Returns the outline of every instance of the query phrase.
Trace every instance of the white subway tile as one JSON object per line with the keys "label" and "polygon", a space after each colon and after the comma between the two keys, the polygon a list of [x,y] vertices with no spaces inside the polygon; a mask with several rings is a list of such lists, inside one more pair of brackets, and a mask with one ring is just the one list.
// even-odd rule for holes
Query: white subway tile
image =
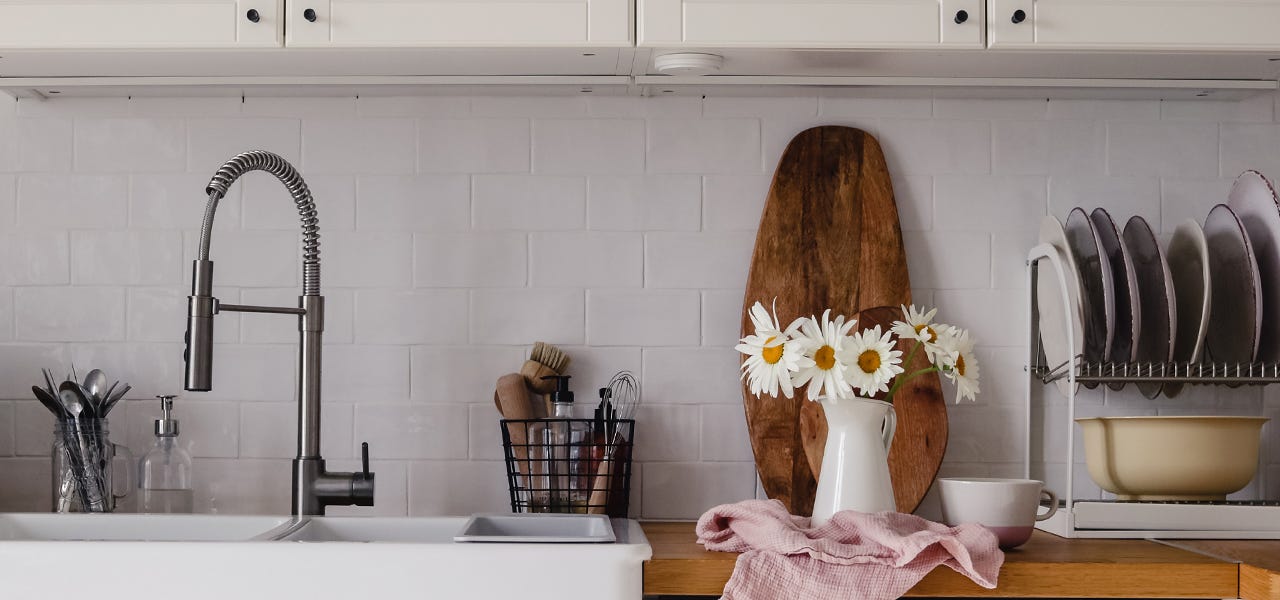
{"label": "white subway tile", "polygon": [[701,459],[705,461],[753,461],[753,454],[746,424],[744,411],[741,406],[723,405],[721,406],[701,406]]}
{"label": "white subway tile", "polygon": [[534,287],[639,287],[644,284],[644,241],[640,233],[555,232],[555,233],[532,233],[530,240],[530,281]]}
{"label": "white subway tile", "polygon": [[1218,124],[1212,123],[1167,121],[1163,122],[1108,122],[1108,172],[1113,175],[1210,176],[1216,174],[1219,155]]}
{"label": "white subway tile", "polygon": [[470,179],[464,175],[418,175],[414,176],[374,176],[360,177],[357,181],[357,226],[359,230],[429,232],[460,231],[469,229],[471,217],[470,197],[471,189]]}
{"label": "white subway tile", "polygon": [[356,108],[360,117],[391,117],[466,116],[470,111],[470,99],[465,97],[436,96],[372,97],[356,97]]}
{"label": "white subway tile", "polygon": [[472,291],[471,307],[471,342],[479,344],[529,344],[540,341],[556,344],[579,344],[583,342],[584,330],[584,304],[583,291],[576,289],[486,289]]}
{"label": "white subway tile", "polygon": [[1024,419],[1021,408],[998,406],[981,406],[948,404],[949,433],[946,454],[946,461],[975,462],[1011,462],[1019,460],[1024,455],[1026,444]]}
{"label": "white subway tile", "polygon": [[66,172],[72,170],[74,161],[74,133],[73,120],[66,118],[24,118],[10,121],[13,139],[17,150],[16,163],[17,169],[24,172]]}
{"label": "white subway tile", "polygon": [[741,354],[729,347],[709,348],[649,348],[644,351],[644,369],[643,382],[645,401],[655,403],[692,404],[741,403],[740,369]]}
{"label": "white subway tile", "polygon": [[[603,348],[599,347],[561,347],[572,359],[565,374],[573,377],[573,385],[575,389],[582,390],[580,398],[592,398],[588,401],[580,399],[580,404],[589,404],[592,409],[599,403],[598,389],[606,386],[615,375],[622,371],[628,371],[637,378],[643,380],[643,362],[640,348],[616,347]],[[645,390],[646,398],[649,391]]]}
{"label": "white subway tile", "polygon": [[15,448],[15,430],[16,420],[14,408],[14,402],[5,402],[0,405],[0,456],[13,456]]}
{"label": "white subway tile", "polygon": [[1072,120],[1053,120],[1049,121],[997,121],[992,124],[993,148],[992,168],[994,173],[1007,174],[1102,175],[1106,168],[1106,129],[1104,123]]}
{"label": "white subway tile", "polygon": [[526,284],[528,244],[526,233],[491,233],[477,232],[468,234],[434,234],[416,235],[414,239],[414,284],[420,287],[516,287]]}
{"label": "white subway tile", "polygon": [[51,464],[48,456],[36,458],[21,458],[5,459],[0,462],[8,478],[12,480],[10,484],[0,487],[0,504],[6,512],[49,512],[52,507],[52,496],[50,482],[51,476]]}
{"label": "white subway tile", "polygon": [[904,120],[881,120],[878,128],[879,138],[890,173],[922,174],[989,173],[991,168],[991,124],[984,121]]}
{"label": "white subway tile", "polygon": [[991,234],[983,232],[960,232],[932,231],[928,232],[905,232],[903,238],[912,288],[951,289],[989,288],[991,283]]}
{"label": "white subway tile", "polygon": [[413,243],[411,234],[398,232],[331,232],[324,236],[323,250],[326,283],[331,286],[364,288],[377,287],[411,287],[413,275]]}
{"label": "white subway tile", "polygon": [[78,172],[171,172],[184,170],[186,163],[185,122],[175,119],[131,119],[77,119],[75,123],[75,167]]}
{"label": "white subway tile", "polygon": [[662,461],[694,461],[698,459],[700,443],[700,416],[699,407],[694,405],[667,405],[645,404],[640,406],[636,414],[637,428],[634,453],[634,460],[647,462]]}
{"label": "white subway tile", "polygon": [[543,119],[533,121],[533,171],[541,173],[579,174],[584,173],[643,173],[645,168],[645,122],[641,120],[597,119]]}
{"label": "white subway tile", "polygon": [[512,230],[533,231],[582,229],[585,224],[585,180],[579,177],[551,176],[487,175],[475,177],[473,183],[473,224],[479,230]]}
{"label": "white subway tile", "polygon": [[1280,125],[1272,124],[1232,124],[1221,125],[1221,176],[1233,178],[1245,170],[1254,169],[1262,172],[1273,179],[1280,178]]}
{"label": "white subway tile", "polygon": [[1271,122],[1274,117],[1274,94],[1261,94],[1241,100],[1210,101],[1202,100],[1161,100],[1161,118],[1168,120],[1193,120],[1223,122],[1239,121],[1244,122]]}
{"label": "white subway tile", "polygon": [[291,487],[289,483],[291,475],[291,462],[284,459],[195,459],[193,467],[194,512],[246,515],[276,515],[287,514],[290,509]]}
{"label": "white subway tile", "polygon": [[[221,312],[215,322],[215,335],[227,330],[238,330],[238,337],[228,341],[242,341],[249,344],[265,343],[288,344],[297,344],[299,336],[298,325],[298,317],[291,315]],[[247,305],[259,306],[298,307],[300,290],[296,288],[247,288],[239,291],[239,303]],[[326,287],[323,291],[326,297],[324,342],[330,342],[329,325],[332,320],[329,302],[329,297],[334,290]],[[222,320],[229,316],[239,317],[238,323]]]}
{"label": "white subway tile", "polygon": [[671,231],[697,231],[700,225],[701,179],[695,175],[595,175],[588,178],[588,228],[595,230],[643,231],[648,230]]}
{"label": "white subway tile", "polygon": [[[220,166],[238,154],[252,150],[264,150],[277,154],[295,166],[301,167],[301,125],[296,119],[271,118],[207,118],[188,120],[188,170],[203,174],[206,182]],[[254,177],[268,179],[269,175],[259,174]]]}
{"label": "white subway tile", "polygon": [[[272,402],[268,403],[247,403],[240,405],[239,420],[235,425],[239,440],[239,455],[244,458],[292,458],[297,456],[298,407],[296,402]],[[331,398],[324,398],[321,425],[321,453],[327,457],[340,455],[346,457],[352,456],[353,430],[352,409],[350,405],[333,403]],[[374,452],[375,440],[371,445],[371,456]]]}
{"label": "white subway tile", "polygon": [[356,113],[356,99],[354,95],[343,97],[244,97],[241,113],[248,116],[277,117],[290,117],[312,119],[353,117]]}
{"label": "white subway tile", "polygon": [[648,233],[645,238],[645,286],[653,288],[738,288],[744,286],[756,236],[749,232],[731,232],[727,233]]}
{"label": "white subway tile", "polygon": [[16,224],[17,202],[17,180],[16,176],[10,175],[0,175],[0,231],[5,231],[13,229]]}
{"label": "white subway tile", "polygon": [[409,463],[409,502],[408,511],[410,516],[433,516],[481,513],[503,513],[511,510],[504,462],[499,461],[429,461]]}
{"label": "white subway tile", "polygon": [[[13,454],[17,456],[41,456],[48,460],[51,448],[54,419],[48,410],[39,402],[31,401],[14,402],[14,424],[15,428]],[[32,393],[28,387],[23,398],[33,398]],[[55,370],[55,377],[61,377],[60,373]]]}
{"label": "white subway tile", "polygon": [[[186,323],[188,290],[177,287],[161,288],[129,288],[127,292],[126,327],[128,340],[136,342],[157,342],[182,343]],[[214,330],[215,342],[232,343],[239,340],[239,313],[220,313],[215,322]],[[214,295],[225,298],[222,293],[228,291],[215,288]],[[293,336],[288,341],[296,340],[296,325]]]}
{"label": "white subway tile", "polygon": [[515,96],[506,97],[500,96],[472,98],[472,114],[479,116],[515,116],[548,118],[581,116],[586,113],[587,98],[579,97],[527,96],[523,97]]}
{"label": "white subway tile", "polygon": [[743,290],[708,290],[702,292],[701,305],[702,331],[702,345],[717,346],[734,345],[739,341],[743,314]]}
{"label": "white subway tile", "polygon": [[124,339],[124,290],[119,288],[87,287],[35,287],[15,289],[16,338],[25,341],[108,341]]}
{"label": "white subway tile", "polygon": [[[378,438],[355,439],[354,405],[325,402],[323,415],[321,448],[323,456],[336,459],[357,459],[361,457],[360,442],[370,442],[372,447],[378,445]],[[359,471],[359,463],[357,462],[354,470]],[[294,406],[294,417],[296,422],[296,405]],[[346,468],[339,465],[334,466],[338,469]],[[344,460],[343,463],[351,464]]]}
{"label": "white subway tile", "polygon": [[1074,99],[1050,99],[1048,111],[1051,119],[1108,120],[1124,119],[1122,120],[1158,119],[1160,114],[1160,102],[1153,100],[1096,100]]}
{"label": "white subway tile", "polygon": [[65,284],[69,282],[70,267],[68,233],[60,231],[43,231],[7,231],[0,235],[0,285],[24,285]]}
{"label": "white subway tile", "polygon": [[[301,226],[299,210],[288,190],[273,177],[250,177],[243,180],[243,228],[248,229],[274,229],[299,231]],[[355,179],[349,175],[306,175],[305,180],[312,195],[322,233],[355,229]]]}
{"label": "white subway tile", "polygon": [[758,229],[763,211],[772,181],[772,175],[748,175],[726,176],[710,175],[703,178],[703,223],[706,231],[754,231]]}
{"label": "white subway tile", "polygon": [[14,307],[13,290],[9,288],[0,288],[0,341],[11,341],[14,337]]}
{"label": "white subway tile", "polygon": [[325,368],[322,374],[322,388],[328,401],[351,403],[403,403],[408,401],[410,392],[410,348],[406,346],[382,346],[331,344],[324,349]]}
{"label": "white subway tile", "polygon": [[[174,403],[172,416],[179,421],[179,442],[193,457],[206,458],[236,458],[239,454],[239,443],[240,428],[239,405],[233,403],[192,401],[180,396]],[[144,452],[155,443],[154,422],[162,416],[159,401],[150,402],[136,402],[128,409],[127,420],[117,419],[112,411],[112,439],[129,447],[136,452]]]}
{"label": "white subway tile", "polygon": [[372,344],[448,344],[465,343],[467,339],[467,292],[462,290],[428,290],[414,292],[361,290],[356,293],[355,302],[354,340],[359,343]]}
{"label": "white subway tile", "polygon": [[761,171],[761,136],[760,121],[753,119],[656,119],[648,121],[647,150],[647,167],[650,172],[689,173],[757,173]]}
{"label": "white subway tile", "polygon": [[30,386],[42,380],[40,373],[42,368],[61,369],[66,359],[66,352],[63,346],[51,344],[0,344],[0,398],[31,398]]}
{"label": "white subway tile", "polygon": [[1043,177],[944,176],[935,179],[935,228],[946,230],[982,231],[1026,230],[1036,228],[1047,211],[1047,183]]}
{"label": "white subway tile", "polygon": [[1040,242],[1036,231],[1019,231],[997,232],[992,234],[991,248],[992,258],[992,287],[999,289],[1025,289],[1027,282],[1026,260],[1029,250]]}
{"label": "white subway tile", "polygon": [[356,440],[378,440],[377,456],[386,459],[465,459],[468,451],[468,408],[464,405],[437,404],[399,405],[385,405],[368,404],[357,406],[355,422]]}
{"label": "white subway tile", "polygon": [[183,235],[176,231],[129,232],[71,231],[72,282],[78,285],[122,284],[127,285],[177,285],[183,281]]}
{"label": "white subway tile", "polygon": [[129,115],[128,98],[62,97],[60,98],[22,98],[17,101],[17,115],[25,117],[123,117]]}
{"label": "white subway tile", "polygon": [[128,98],[129,111],[133,116],[145,118],[168,117],[206,117],[214,115],[221,116],[234,116],[239,115],[243,101],[242,96],[238,95],[199,97],[160,97],[138,96]]}
{"label": "white subway tile", "polygon": [[591,290],[588,295],[587,316],[587,340],[591,345],[614,346],[689,346],[698,344],[700,337],[700,297],[698,292],[690,290]]}
{"label": "white subway tile", "polygon": [[420,121],[418,125],[418,171],[426,173],[520,173],[529,171],[531,147],[530,122],[526,119],[432,119]]}
{"label": "white subway tile", "polygon": [[[375,505],[371,507],[349,506],[328,506],[326,515],[361,517],[375,516],[384,517],[402,517],[408,515],[408,476],[407,471],[409,463],[402,461],[385,461],[372,458],[370,468],[376,475]],[[358,460],[335,460],[330,462],[333,469],[355,472],[361,471],[362,466]]]}
{"label": "white subway tile", "polygon": [[1027,337],[1027,308],[1023,290],[937,290],[934,294],[934,303],[950,324],[969,330],[977,343],[987,346],[1025,346]]}
{"label": "white subway tile", "polygon": [[643,519],[696,519],[711,507],[721,504],[736,502],[754,497],[754,464],[749,462],[737,463],[649,463],[644,465],[643,490]]}
{"label": "white subway tile", "polygon": [[1091,212],[1096,207],[1105,208],[1120,227],[1133,215],[1140,215],[1149,221],[1153,229],[1158,230],[1161,211],[1159,181],[1153,178],[1101,177],[1053,177],[1050,182],[1050,212],[1065,222],[1070,211],[1077,206]]}
{"label": "white subway tile", "polygon": [[[214,282],[218,285],[245,287],[273,287],[298,285],[301,277],[300,254],[300,235],[294,232],[280,231],[223,231],[214,235],[210,246],[210,258],[215,264]],[[194,259],[198,243],[198,236],[189,231],[184,238],[184,249],[188,262],[184,262],[184,274],[190,265],[189,259]]]}
{"label": "white subway tile", "polygon": [[55,229],[74,228],[91,229],[124,228],[127,220],[128,179],[122,176],[51,174],[21,175],[18,180],[18,223],[28,227]]}
{"label": "white subway tile", "polygon": [[413,399],[428,402],[463,403],[477,403],[490,406],[486,401],[491,398],[498,378],[505,374],[517,371],[524,360],[528,358],[528,351],[522,348],[495,346],[414,346],[411,350],[411,391]]}
{"label": "white subway tile", "polygon": [[858,118],[930,118],[933,113],[932,99],[926,98],[849,98],[824,96],[819,98],[819,114],[824,117],[841,119]]}
{"label": "white subway tile", "polygon": [[593,116],[614,118],[627,117],[696,118],[702,116],[702,105],[703,101],[701,97],[676,96],[647,97],[601,96],[587,98],[588,112]]}
{"label": "white subway tile", "polygon": [[815,117],[818,109],[818,99],[814,97],[749,97],[731,96],[719,97],[711,96],[703,99],[703,116],[710,118],[739,117]]}
{"label": "white subway tile", "polygon": [[923,231],[932,229],[933,223],[934,201],[934,182],[932,177],[919,175],[899,175],[892,177],[894,190],[895,201],[897,205],[899,225],[903,231]]}
{"label": "white subway tile", "polygon": [[[142,174],[132,176],[128,213],[131,227],[137,229],[180,229],[198,231],[201,226],[207,199],[204,189],[210,178],[212,170],[209,175],[197,173],[181,174]],[[235,185],[229,191],[228,195],[219,201],[214,224],[214,230],[239,229],[242,199],[239,186]]]}
{"label": "white subway tile", "polygon": [[504,460],[504,452],[500,422],[502,416],[492,404],[468,405],[469,413],[469,446],[468,457],[472,460],[499,461]]}
{"label": "white subway tile", "polygon": [[1181,224],[1187,220],[1203,223],[1210,209],[1216,204],[1225,202],[1232,185],[1232,179],[1206,178],[1208,179],[1164,179],[1158,182],[1160,198],[1159,211],[1160,223],[1153,222],[1151,214],[1144,214],[1153,229],[1170,235]]}
{"label": "white subway tile", "polygon": [[412,173],[417,165],[417,136],[416,121],[409,119],[308,119],[303,122],[302,136],[303,166],[307,171],[348,174],[379,174]]}
{"label": "white subway tile", "polygon": [[[18,120],[5,115],[0,110],[0,173],[18,171],[20,162],[20,145],[18,133]],[[1,101],[0,105],[9,105]]]}
{"label": "white subway tile", "polygon": [[[213,382],[211,391],[202,394],[200,399],[213,400],[232,400],[258,402],[270,402],[293,401],[296,397],[296,372],[297,352],[296,345],[274,344],[270,345],[246,344],[215,344],[213,352]],[[181,348],[176,356],[181,359]]]}
{"label": "white subway tile", "polygon": [[1044,118],[1048,111],[1048,101],[1043,99],[980,99],[958,98],[938,98],[933,101],[933,116],[937,118],[1030,119]]}

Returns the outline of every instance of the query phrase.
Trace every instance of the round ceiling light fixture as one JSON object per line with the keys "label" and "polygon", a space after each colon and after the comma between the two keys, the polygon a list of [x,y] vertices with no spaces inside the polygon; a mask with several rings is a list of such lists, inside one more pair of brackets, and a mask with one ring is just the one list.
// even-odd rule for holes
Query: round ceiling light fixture
{"label": "round ceiling light fixture", "polygon": [[660,55],[654,58],[654,66],[657,72],[667,75],[687,75],[698,76],[716,73],[723,67],[724,57],[716,54],[683,52]]}

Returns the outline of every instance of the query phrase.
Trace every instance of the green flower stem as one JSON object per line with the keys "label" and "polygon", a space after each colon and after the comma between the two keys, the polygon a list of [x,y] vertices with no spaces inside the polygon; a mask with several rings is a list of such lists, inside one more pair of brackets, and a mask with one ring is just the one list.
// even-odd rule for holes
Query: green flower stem
{"label": "green flower stem", "polygon": [[[886,396],[886,402],[892,403],[895,393],[906,383],[912,379],[930,372],[940,372],[941,368],[935,364],[931,364],[930,366],[905,375],[906,376],[899,376],[894,384]],[[917,342],[908,354],[907,358],[902,364],[910,364],[923,344],[923,341],[917,340]]]}

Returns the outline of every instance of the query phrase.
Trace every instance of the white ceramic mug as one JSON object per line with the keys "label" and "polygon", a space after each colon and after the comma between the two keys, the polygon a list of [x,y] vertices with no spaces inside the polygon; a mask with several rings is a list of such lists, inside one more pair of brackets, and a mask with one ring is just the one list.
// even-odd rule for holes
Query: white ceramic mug
{"label": "white ceramic mug", "polygon": [[[1029,479],[977,478],[940,478],[938,482],[943,518],[947,525],[953,526],[965,523],[979,523],[992,530],[998,536],[1000,548],[1011,549],[1024,543],[1030,538],[1036,522],[1050,518],[1057,511],[1058,501],[1056,494],[1043,488],[1043,482]],[[1047,501],[1047,512],[1039,513],[1042,500]]]}

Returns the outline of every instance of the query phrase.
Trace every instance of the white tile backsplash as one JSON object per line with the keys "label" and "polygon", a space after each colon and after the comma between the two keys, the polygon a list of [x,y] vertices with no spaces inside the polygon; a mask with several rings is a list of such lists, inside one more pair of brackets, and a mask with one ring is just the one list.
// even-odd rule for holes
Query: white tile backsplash
{"label": "white tile backsplash", "polygon": [[[793,133],[821,123],[857,126],[877,135],[889,160],[917,302],[939,302],[943,319],[972,328],[983,364],[983,394],[976,404],[952,405],[947,474],[1017,475],[1024,446],[1022,424],[1025,257],[1042,214],[1064,215],[1073,206],[1105,206],[1120,223],[1138,213],[1165,234],[1185,218],[1200,221],[1246,167],[1280,178],[1280,139],[1273,94],[1238,102],[1071,100],[1000,101],[808,97],[341,98],[25,99],[0,112],[0,465],[15,483],[0,491],[0,510],[48,510],[49,416],[29,395],[41,368],[97,367],[134,385],[133,399],[181,390],[185,298],[209,176],[232,155],[255,147],[275,151],[303,170],[319,208],[326,307],[323,450],[334,468],[355,468],[359,441],[369,441],[379,482],[378,507],[336,509],[344,514],[453,514],[509,510],[492,386],[498,376],[519,370],[533,341],[553,342],[569,353],[581,413],[590,414],[598,389],[619,369],[632,370],[644,383],[631,514],[652,518],[696,518],[706,507],[755,495],[756,479],[745,429],[736,352],[747,267],[776,158]],[[230,513],[280,513],[287,510],[289,461],[295,450],[296,318],[223,313],[215,329],[214,392],[184,394],[177,411],[196,461],[197,509]],[[268,174],[250,174],[220,202],[212,248],[218,296],[228,302],[293,306],[298,294],[298,215],[289,196]],[[1178,400],[1150,403],[1131,392],[1083,395],[1082,410],[1108,414],[1275,410],[1277,392],[1191,390]],[[1065,410],[1056,391],[1046,389],[1049,464],[1036,471],[1058,486],[1064,481]],[[147,448],[155,406],[141,401],[119,413],[116,437],[139,453]],[[1280,479],[1275,444],[1267,447],[1272,489]],[[1100,494],[1081,471],[1076,474],[1085,494]]]}

